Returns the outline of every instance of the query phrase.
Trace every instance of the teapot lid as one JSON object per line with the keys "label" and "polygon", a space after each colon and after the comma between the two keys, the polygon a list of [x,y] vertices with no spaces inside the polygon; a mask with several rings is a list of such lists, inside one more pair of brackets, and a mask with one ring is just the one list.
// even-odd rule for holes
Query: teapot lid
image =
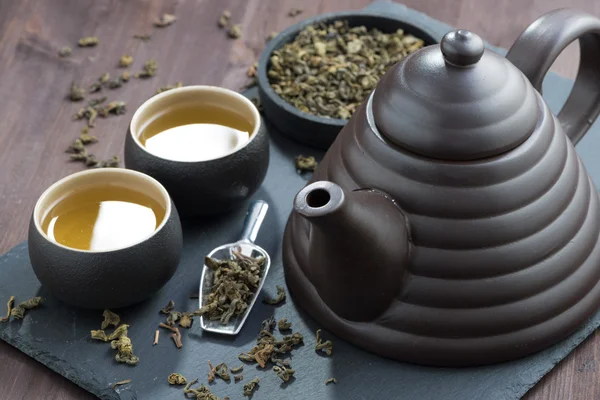
{"label": "teapot lid", "polygon": [[467,30],[455,30],[446,34],[439,45],[428,46],[414,53],[390,69],[377,86],[373,94],[372,109],[375,124],[380,133],[391,142],[405,149],[423,156],[445,160],[463,161],[476,160],[500,154],[513,149],[526,140],[535,129],[540,111],[535,90],[521,71],[503,57],[485,48],[480,37]]}

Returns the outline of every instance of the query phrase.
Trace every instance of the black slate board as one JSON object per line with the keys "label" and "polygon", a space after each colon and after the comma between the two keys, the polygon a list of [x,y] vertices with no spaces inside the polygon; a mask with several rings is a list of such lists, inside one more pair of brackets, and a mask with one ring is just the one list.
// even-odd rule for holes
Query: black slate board
{"label": "black slate board", "polygon": [[[145,303],[119,311],[123,321],[131,325],[130,334],[141,363],[137,367],[115,364],[110,346],[89,340],[89,330],[99,328],[101,313],[71,309],[49,296],[40,286],[31,269],[27,254],[27,242],[21,243],[0,258],[0,305],[12,294],[20,300],[36,295],[49,297],[43,308],[32,312],[22,322],[16,321],[0,325],[0,338],[101,398],[114,400],[153,399],[184,399],[182,389],[168,386],[166,378],[171,372],[179,372],[191,379],[198,377],[205,382],[208,369],[207,360],[238,365],[237,354],[251,347],[262,320],[274,313],[276,318],[288,318],[305,337],[305,345],[293,353],[292,361],[297,373],[295,381],[287,386],[271,371],[262,371],[253,366],[245,366],[245,380],[237,384],[218,381],[210,387],[217,396],[242,400],[242,384],[256,376],[261,378],[260,386],[253,399],[384,399],[401,398],[405,400],[438,399],[518,399],[600,325],[600,312],[573,336],[549,349],[521,360],[479,368],[447,369],[423,367],[395,362],[365,352],[334,337],[334,357],[321,357],[313,352],[315,324],[307,315],[296,308],[292,299],[277,308],[258,302],[240,334],[236,338],[220,337],[202,332],[197,324],[183,334],[184,350],[177,350],[164,331],[157,346],[152,346],[154,332],[161,316],[156,312],[172,298],[180,308],[194,309],[198,301],[188,299],[188,295],[198,289],[202,259],[215,246],[235,240],[246,212],[242,209],[226,217],[206,220],[184,221],[184,255],[177,274],[160,293]],[[322,156],[322,154],[290,142],[271,130],[271,162],[264,185],[254,197],[266,200],[271,206],[257,243],[271,253],[273,264],[263,292],[274,294],[276,284],[284,284],[280,243],[285,221],[291,209],[293,197],[308,179],[296,174],[291,159],[300,153]],[[596,184],[600,188],[600,164],[591,151],[600,147],[600,123],[596,123],[577,148]],[[371,10],[404,15],[428,26],[442,36],[450,27],[398,4],[379,2],[369,6]],[[544,83],[545,97],[554,111],[558,110],[570,91],[573,82],[550,73]],[[110,384],[125,379],[132,379],[132,383],[112,390]],[[339,384],[324,386],[328,377],[336,377]],[[493,49],[504,55],[504,49]]]}

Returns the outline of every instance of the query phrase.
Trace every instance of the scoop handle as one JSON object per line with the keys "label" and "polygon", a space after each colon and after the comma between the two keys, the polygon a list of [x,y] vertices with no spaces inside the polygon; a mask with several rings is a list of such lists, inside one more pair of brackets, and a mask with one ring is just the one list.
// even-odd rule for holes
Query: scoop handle
{"label": "scoop handle", "polygon": [[520,36],[515,42],[507,54],[506,58],[522,71],[538,92],[542,94],[542,82],[544,77],[561,52],[572,42],[578,39],[580,47],[580,60],[578,72],[572,91],[558,115],[559,120],[570,140],[575,144],[582,138],[596,119],[600,111],[600,19],[582,11],[567,8],[552,11],[544,15],[531,24]]}
{"label": "scoop handle", "polygon": [[260,228],[265,217],[268,209],[269,208],[268,203],[262,200],[256,200],[251,203],[245,218],[243,227],[239,241],[243,241],[251,243],[255,241]]}

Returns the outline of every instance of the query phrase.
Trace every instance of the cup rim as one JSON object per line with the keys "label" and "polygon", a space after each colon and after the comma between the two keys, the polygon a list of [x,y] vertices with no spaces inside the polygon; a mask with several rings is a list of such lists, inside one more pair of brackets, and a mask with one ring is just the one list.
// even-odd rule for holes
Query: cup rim
{"label": "cup rim", "polygon": [[[109,253],[119,251],[133,247],[148,240],[153,237],[161,231],[171,217],[172,211],[172,204],[171,199],[167,191],[162,184],[155,179],[148,175],[134,170],[123,168],[101,168],[81,171],[68,175],[57,181],[47,188],[39,197],[35,204],[32,216],[33,222],[37,231],[46,241],[63,249],[81,253],[98,254]],[[120,173],[132,176],[136,179],[140,179],[145,180],[157,187],[166,200],[165,214],[160,224],[152,233],[136,242],[126,246],[113,248],[106,250],[87,250],[66,246],[49,238],[40,225],[41,218],[36,218],[42,210],[40,210],[42,201],[51,193],[65,183],[81,176],[99,174],[107,174],[110,173]]]}
{"label": "cup rim", "polygon": [[[257,108],[248,98],[233,90],[217,86],[207,85],[190,85],[172,89],[153,96],[148,99],[137,108],[130,122],[128,133],[138,147],[148,155],[170,162],[184,164],[195,164],[211,162],[223,159],[239,152],[249,145],[256,137],[262,125],[262,120],[259,112]],[[144,110],[151,104],[162,99],[175,96],[181,93],[194,91],[217,92],[237,98],[247,105],[250,109],[256,121],[254,128],[251,133],[248,141],[234,151],[219,157],[207,160],[197,161],[184,161],[171,159],[162,157],[148,151],[141,143],[138,136],[134,132],[133,125],[137,123]]]}

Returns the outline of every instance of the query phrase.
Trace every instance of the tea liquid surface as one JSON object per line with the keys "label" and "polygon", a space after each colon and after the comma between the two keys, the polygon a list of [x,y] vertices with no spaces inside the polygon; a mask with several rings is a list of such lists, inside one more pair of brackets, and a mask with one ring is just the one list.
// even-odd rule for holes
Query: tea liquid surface
{"label": "tea liquid surface", "polygon": [[104,185],[81,189],[69,194],[64,197],[47,212],[42,221],[42,229],[50,239],[65,246],[82,250],[103,251],[121,248],[137,243],[150,235],[161,223],[167,211],[157,201],[143,193],[124,187],[112,185]]}
{"label": "tea liquid surface", "polygon": [[232,111],[212,106],[182,108],[170,111],[152,121],[143,128],[139,138],[143,146],[152,154],[170,160],[191,162],[204,161],[223,157],[236,151],[247,143],[254,126],[242,116]]}

